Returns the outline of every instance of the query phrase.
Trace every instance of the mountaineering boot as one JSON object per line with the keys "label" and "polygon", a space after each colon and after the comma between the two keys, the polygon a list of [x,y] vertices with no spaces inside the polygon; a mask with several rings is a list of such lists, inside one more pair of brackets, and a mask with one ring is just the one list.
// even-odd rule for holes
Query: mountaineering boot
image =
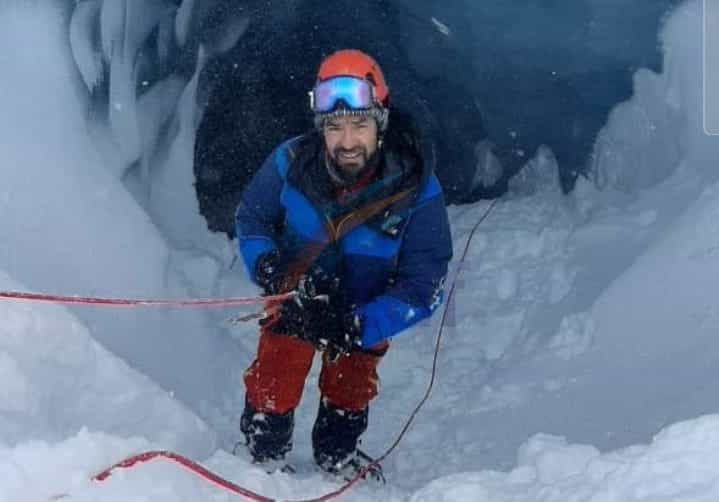
{"label": "mountaineering boot", "polygon": [[372,465],[374,460],[356,448],[361,434],[366,430],[368,423],[368,407],[360,411],[354,411],[346,410],[336,407],[323,398],[320,403],[317,417],[312,432],[312,439],[315,461],[322,470],[333,475],[342,477],[347,480],[353,479],[363,469],[369,467],[364,477],[368,475],[374,480],[384,482],[380,465]]}
{"label": "mountaineering boot", "polygon": [[381,465],[374,459],[359,449],[355,449],[350,455],[339,461],[333,464],[319,465],[320,469],[325,472],[346,481],[351,481],[361,474],[361,478],[365,480],[369,479],[377,483],[385,484],[386,482]]}
{"label": "mountaineering boot", "polygon": [[252,457],[253,463],[260,464],[269,472],[280,470],[284,472],[291,472],[295,470],[284,461],[286,453],[292,449],[292,436],[294,425],[294,409],[282,415],[258,412],[250,403],[246,401],[245,408],[241,417],[240,428],[244,434],[246,440],[245,444]]}

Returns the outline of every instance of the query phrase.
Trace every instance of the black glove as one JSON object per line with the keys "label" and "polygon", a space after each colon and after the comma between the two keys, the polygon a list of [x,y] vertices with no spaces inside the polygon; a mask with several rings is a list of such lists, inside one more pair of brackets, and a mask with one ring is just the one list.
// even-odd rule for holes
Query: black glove
{"label": "black glove", "polygon": [[[275,311],[270,307],[268,312],[259,322],[260,326],[270,328],[274,333],[300,337],[304,334],[305,320],[302,304],[297,302],[296,297],[274,305]],[[255,279],[258,285],[264,289],[264,296],[270,296],[285,293],[287,270],[287,264],[283,261],[279,250],[275,249],[259,256],[256,262],[255,269]]]}
{"label": "black glove", "polygon": [[273,333],[297,337],[308,341],[314,344],[314,341],[311,336],[312,331],[308,329],[308,317],[304,306],[299,301],[298,297],[294,297],[284,301],[277,306],[277,311],[259,321],[261,326],[267,326],[271,329]]}
{"label": "black glove", "polygon": [[[311,343],[320,351],[326,350],[332,361],[341,355],[347,355],[360,346],[361,332],[360,320],[353,307],[348,307],[340,280],[336,275],[327,273],[323,268],[315,265],[299,279],[296,296],[281,303],[276,314],[260,321],[260,325],[271,325],[273,332],[298,337]],[[274,251],[264,255],[258,260],[257,271],[257,282],[264,287],[268,294],[281,293],[286,270],[282,267],[279,252]]]}
{"label": "black glove", "polygon": [[276,320],[262,319],[259,324],[271,323],[272,329],[275,333],[298,337],[314,345],[317,350],[326,351],[330,359],[334,361],[340,356],[345,356],[361,348],[361,324],[359,316],[353,311],[342,312],[330,309],[325,305],[320,305],[325,302],[317,299],[308,305],[301,304],[296,297],[282,303],[279,309]]}
{"label": "black glove", "polygon": [[316,330],[317,346],[319,350],[326,350],[329,359],[333,361],[342,356],[346,356],[350,354],[355,350],[361,348],[361,335],[362,331],[361,320],[353,307],[341,307],[328,314],[327,313],[320,319],[316,319],[313,325],[313,329]]}
{"label": "black glove", "polygon": [[359,316],[356,314],[354,306],[349,305],[339,277],[328,273],[320,267],[315,265],[300,281],[298,287],[298,297],[304,308],[305,314],[305,330],[308,334],[307,338],[321,351],[326,351],[332,361],[341,355],[348,355],[354,350],[361,346],[361,325]]}
{"label": "black glove", "polygon": [[341,299],[343,293],[340,279],[336,275],[327,273],[321,266],[313,265],[308,272],[301,277],[298,282],[297,290],[300,301],[309,308],[313,306],[316,308],[324,305],[337,304]]}
{"label": "black glove", "polygon": [[263,254],[257,259],[255,267],[255,279],[258,285],[263,288],[266,295],[275,295],[281,293],[286,273],[286,264],[283,263],[279,250],[276,249]]}
{"label": "black glove", "polygon": [[[260,325],[270,327],[274,333],[297,337],[305,340],[317,346],[316,330],[314,328],[317,319],[322,319],[328,312],[330,298],[336,295],[339,290],[339,280],[327,273],[320,266],[314,266],[297,281],[296,296],[279,304],[276,311],[260,321]],[[256,277],[258,282],[265,290],[266,294],[276,294],[286,292],[287,287],[286,280],[287,270],[281,259],[278,251],[270,251],[258,259]]]}
{"label": "black glove", "polygon": [[296,336],[311,343],[323,351],[324,347],[319,340],[319,336],[323,331],[322,327],[334,314],[335,307],[334,303],[339,297],[340,289],[340,281],[336,276],[329,274],[319,266],[315,265],[309,271],[299,278],[296,290],[297,295],[293,298],[282,303],[280,307],[277,320],[273,327],[274,331],[292,336]]}

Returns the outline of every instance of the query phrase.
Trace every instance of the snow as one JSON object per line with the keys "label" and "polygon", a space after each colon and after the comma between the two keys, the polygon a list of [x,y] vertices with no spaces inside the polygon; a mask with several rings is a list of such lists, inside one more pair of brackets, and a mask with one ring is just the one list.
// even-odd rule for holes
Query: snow
{"label": "snow", "polygon": [[[0,376],[4,382],[0,397],[0,444],[13,445],[41,437],[57,441],[76,433],[81,426],[122,436],[137,435],[139,423],[144,436],[192,454],[202,454],[215,442],[215,436],[202,421],[146,377],[133,370],[123,361],[113,356],[92,339],[86,327],[66,309],[48,305],[40,307],[6,302],[0,305],[0,312],[3,322],[0,326]],[[26,289],[0,273],[0,288],[13,290]]]}
{"label": "snow", "polygon": [[[713,501],[719,498],[719,413],[716,406],[719,312],[715,291],[719,278],[719,181],[714,160],[719,154],[719,139],[703,135],[701,100],[701,1],[688,1],[668,19],[660,34],[666,65],[662,74],[637,70],[634,98],[615,107],[596,145],[596,179],[582,181],[570,197],[558,191],[556,163],[550,150],[541,147],[482,225],[462,266],[443,338],[433,394],[396,451],[383,463],[389,486],[359,485],[342,500],[466,501]],[[2,300],[0,314],[0,500],[175,501],[237,499],[171,463],[160,460],[115,473],[103,484],[89,481],[93,475],[129,455],[155,448],[183,452],[238,484],[269,497],[294,500],[323,495],[339,486],[312,469],[309,435],[317,403],[317,367],[312,370],[298,414],[292,460],[299,473],[270,475],[229,453],[236,440],[243,397],[241,373],[253,357],[256,341],[254,325],[231,328],[223,320],[237,312],[157,309],[107,311],[95,308],[32,304]],[[86,89],[98,82],[102,47],[89,30],[89,17],[100,15],[98,4],[87,2],[70,26],[59,2],[0,1],[0,45],[14,49],[0,54],[0,210],[0,289],[112,296],[177,297],[239,296],[256,294],[238,265],[231,268],[233,244],[204,230],[192,189],[191,153],[196,121],[196,82],[167,79],[139,98],[122,80],[109,99],[123,98],[122,138],[148,139],[170,123],[172,132],[157,156],[145,158],[144,172],[127,175],[108,162],[109,143],[90,131],[85,114],[89,104]],[[380,367],[382,390],[372,407],[363,449],[378,455],[392,443],[428,384],[440,313],[397,339]],[[450,209],[456,255],[460,255],[471,229],[488,208],[487,201]],[[143,30],[117,32],[117,17],[134,11],[104,3],[102,40],[120,40],[127,56]],[[178,37],[185,40],[193,2],[183,2],[177,20]],[[115,146],[126,159],[148,149],[130,143]],[[74,68],[67,33],[75,56],[81,71]],[[159,15],[159,1],[147,15]]]}
{"label": "snow", "polygon": [[[68,292],[81,295],[158,297],[165,296],[191,297],[183,267],[174,264],[183,254],[169,246],[167,239],[112,172],[104,169],[104,162],[87,134],[80,82],[75,79],[68,46],[60,43],[63,36],[62,13],[49,2],[46,7],[14,2],[1,2],[0,44],[19,48],[0,57],[4,74],[0,82],[0,137],[4,138],[0,148],[0,206],[3,216],[0,228],[0,270],[29,290],[45,292]],[[185,402],[192,402],[198,412],[209,413],[228,402],[228,396],[220,393],[218,384],[235,378],[238,349],[227,336],[218,336],[217,320],[208,313],[185,310],[117,311],[81,308],[72,310],[99,343]],[[212,291],[202,290],[199,282],[193,284],[192,296],[211,296]],[[33,34],[33,44],[21,44],[29,32]],[[222,266],[210,257],[205,257],[217,270]],[[217,256],[230,251],[217,245]],[[52,92],[47,92],[48,81],[52,82]],[[210,287],[220,288],[216,281]]]}
{"label": "snow", "polygon": [[615,501],[619,502],[662,501],[707,502],[715,500],[719,489],[716,455],[719,427],[719,416],[705,416],[669,427],[658,434],[649,446],[635,446],[604,454],[592,446],[567,443],[563,438],[546,435],[537,435],[523,445],[519,452],[516,467],[509,472],[487,471],[457,474],[434,481],[411,497],[411,502],[490,501],[530,502],[540,500],[544,502]]}

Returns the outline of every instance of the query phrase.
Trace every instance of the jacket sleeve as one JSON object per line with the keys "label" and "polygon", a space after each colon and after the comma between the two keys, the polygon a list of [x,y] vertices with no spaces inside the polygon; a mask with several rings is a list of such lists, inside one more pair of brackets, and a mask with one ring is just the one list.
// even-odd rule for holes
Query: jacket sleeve
{"label": "jacket sleeve", "polygon": [[286,148],[283,144],[269,156],[241,194],[240,201],[235,214],[236,230],[238,240],[239,252],[243,260],[250,279],[255,283],[255,268],[258,257],[267,252],[277,248],[277,230],[284,217],[284,210],[280,199],[282,188],[284,184],[283,177],[287,167],[287,157]]}
{"label": "jacket sleeve", "polygon": [[404,233],[403,241],[398,256],[396,280],[390,288],[370,302],[360,307],[359,312],[363,327],[362,336],[363,347],[369,348],[386,339],[393,337],[421,320],[430,316],[442,302],[443,294],[442,289],[452,255],[452,242],[447,212],[439,183],[433,175],[419,198],[418,204],[411,216]]}

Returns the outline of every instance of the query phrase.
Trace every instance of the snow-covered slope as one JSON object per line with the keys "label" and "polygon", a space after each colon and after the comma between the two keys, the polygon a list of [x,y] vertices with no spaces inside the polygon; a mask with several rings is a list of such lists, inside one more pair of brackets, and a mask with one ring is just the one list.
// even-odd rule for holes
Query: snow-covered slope
{"label": "snow-covered slope", "polygon": [[[39,306],[2,301],[0,305],[0,373],[0,444],[13,445],[40,439],[56,442],[74,435],[82,428],[107,432],[123,438],[140,434],[170,448],[177,448],[193,455],[203,455],[212,450],[216,436],[203,422],[149,379],[130,368],[125,362],[110,354],[92,339],[86,327],[64,308],[50,305]],[[0,273],[0,289],[18,290],[25,288]]]}
{"label": "snow-covered slope", "polygon": [[[165,238],[112,171],[106,168],[88,133],[79,78],[69,53],[65,23],[58,1],[22,2],[1,0],[0,45],[5,49],[0,58],[0,180],[0,244],[0,270],[35,291],[104,296],[210,296],[216,279],[224,265],[212,256],[170,249]],[[216,336],[214,321],[201,312],[171,310],[110,312],[96,309],[76,309],[76,315],[89,327],[97,341],[188,403],[206,402],[209,409],[226,399],[217,383],[232,378],[238,351],[228,338]],[[216,256],[230,255],[229,246],[218,241]],[[202,280],[187,277],[193,273]]]}

